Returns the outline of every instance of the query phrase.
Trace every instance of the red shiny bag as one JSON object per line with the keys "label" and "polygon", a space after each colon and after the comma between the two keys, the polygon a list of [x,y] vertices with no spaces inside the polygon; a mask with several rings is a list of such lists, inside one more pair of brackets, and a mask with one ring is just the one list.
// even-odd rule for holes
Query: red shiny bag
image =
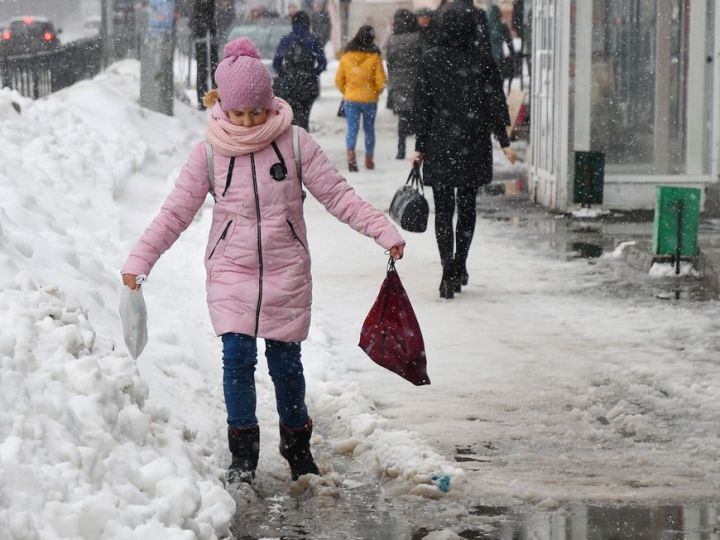
{"label": "red shiny bag", "polygon": [[394,267],[394,262],[391,258],[388,268],[387,274],[376,300],[362,326],[359,345],[368,355],[377,364],[397,374],[416,385],[425,385],[431,383],[426,371],[426,359],[424,342],[418,322],[407,294]]}

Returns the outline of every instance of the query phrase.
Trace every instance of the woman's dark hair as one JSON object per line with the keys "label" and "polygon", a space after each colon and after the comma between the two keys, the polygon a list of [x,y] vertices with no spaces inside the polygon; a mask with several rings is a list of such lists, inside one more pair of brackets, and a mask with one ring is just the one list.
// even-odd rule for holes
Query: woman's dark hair
{"label": "woman's dark hair", "polygon": [[345,51],[354,51],[380,53],[379,48],[374,44],[375,32],[372,26],[368,25],[364,25],[359,28],[356,34],[348,43],[345,47]]}
{"label": "woman's dark hair", "polygon": [[397,34],[409,33],[417,31],[418,27],[416,16],[410,11],[406,9],[399,9],[394,13],[393,26],[393,32]]}

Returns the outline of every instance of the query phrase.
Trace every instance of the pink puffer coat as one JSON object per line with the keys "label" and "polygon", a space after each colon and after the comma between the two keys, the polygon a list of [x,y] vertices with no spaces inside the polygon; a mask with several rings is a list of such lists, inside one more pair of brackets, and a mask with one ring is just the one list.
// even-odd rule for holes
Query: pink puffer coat
{"label": "pink puffer coat", "polygon": [[[270,174],[270,167],[279,161],[271,145],[252,155],[235,156],[231,175],[227,175],[232,158],[214,154],[216,202],[213,213],[213,221],[205,254],[207,298],[212,322],[217,336],[231,331],[290,343],[305,340],[309,331],[312,294],[311,265],[303,213],[302,190],[296,171],[292,141],[292,127],[275,140],[287,168],[287,179],[275,181]],[[312,137],[299,127],[303,183],[314,197],[334,216],[387,249],[405,241],[383,214],[358,197]],[[159,213],[136,244],[122,269],[122,273],[148,274],[163,252],[169,248],[189,225],[210,191],[204,142],[195,147]]]}

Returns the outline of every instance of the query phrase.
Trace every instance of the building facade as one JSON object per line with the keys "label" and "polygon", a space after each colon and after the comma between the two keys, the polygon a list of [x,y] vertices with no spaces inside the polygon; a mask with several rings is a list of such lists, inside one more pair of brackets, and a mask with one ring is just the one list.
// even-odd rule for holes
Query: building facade
{"label": "building facade", "polygon": [[650,209],[654,206],[656,185],[671,185],[707,188],[717,185],[720,136],[720,10],[714,0],[532,0],[532,57],[531,136],[529,155],[529,190],[534,200],[547,207],[564,211],[573,205],[574,164],[576,151],[600,151],[605,153],[604,205],[611,208]]}

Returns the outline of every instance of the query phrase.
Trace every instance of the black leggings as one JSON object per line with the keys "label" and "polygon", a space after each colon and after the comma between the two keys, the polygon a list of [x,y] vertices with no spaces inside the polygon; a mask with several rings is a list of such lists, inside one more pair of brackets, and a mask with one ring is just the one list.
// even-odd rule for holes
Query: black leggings
{"label": "black leggings", "polygon": [[[473,186],[455,188],[444,186],[433,186],[433,192],[435,207],[435,220],[436,238],[443,267],[445,267],[454,259],[463,264],[467,259],[476,223],[476,199],[479,187]],[[458,215],[456,229],[453,235],[453,218],[455,211],[456,199],[457,203]]]}
{"label": "black leggings", "polygon": [[292,97],[288,97],[287,100],[293,111],[293,121],[292,123],[303,128],[309,132],[309,120],[311,109],[314,103],[314,99],[301,99],[297,100]]}

